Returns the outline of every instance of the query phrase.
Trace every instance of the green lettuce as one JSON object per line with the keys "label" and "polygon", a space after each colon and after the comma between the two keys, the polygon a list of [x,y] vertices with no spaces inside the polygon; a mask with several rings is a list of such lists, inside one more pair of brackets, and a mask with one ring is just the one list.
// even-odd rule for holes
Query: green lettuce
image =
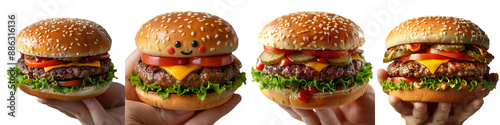
{"label": "green lettuce", "polygon": [[109,81],[113,78],[118,78],[113,74],[118,70],[114,69],[114,64],[110,64],[113,65],[109,68],[105,78],[94,79],[89,76],[84,77],[83,80],[82,84],[74,86],[59,86],[56,84],[49,84],[52,83],[57,83],[57,81],[51,75],[49,79],[43,78],[42,79],[34,78],[30,79],[28,75],[23,75],[18,67],[13,67],[10,69],[12,70],[7,73],[9,77],[15,77],[15,79],[13,80],[9,79],[9,83],[13,86],[12,89],[17,92],[17,87],[22,84],[26,84],[32,87],[32,89],[40,90],[48,88],[53,88],[53,92],[66,94],[67,92],[71,93],[75,91],[81,90],[83,88],[88,85],[92,85],[96,87],[96,88],[105,86],[111,83]]}
{"label": "green lettuce", "polygon": [[346,89],[352,84],[358,87],[363,85],[366,81],[367,82],[373,77],[371,69],[372,69],[371,63],[365,63],[365,66],[361,69],[360,69],[356,75],[336,79],[329,81],[322,82],[318,82],[315,80],[309,81],[302,79],[298,79],[297,77],[293,76],[286,78],[278,74],[273,74],[267,75],[262,72],[252,68],[252,72],[253,82],[260,82],[260,89],[268,89],[272,88],[283,89],[287,86],[294,92],[298,91],[299,88],[316,87],[318,91],[324,92],[328,92],[332,93],[336,91],[336,85],[342,85]]}
{"label": "green lettuce", "polygon": [[137,87],[142,89],[144,92],[151,91],[156,91],[157,95],[161,97],[164,101],[167,97],[168,99],[169,94],[176,94],[180,96],[180,95],[187,94],[196,94],[198,98],[198,99],[203,100],[206,98],[207,93],[212,91],[216,93],[216,94],[220,94],[226,90],[226,89],[230,89],[233,91],[240,87],[244,82],[246,85],[246,81],[245,72],[240,73],[235,77],[233,81],[228,81],[222,84],[222,85],[209,82],[207,84],[203,84],[197,87],[190,87],[184,88],[182,87],[178,84],[173,84],[173,86],[168,88],[163,89],[158,85],[156,83],[152,84],[144,84],[137,75],[137,74],[131,71],[129,77],[130,80],[132,84],[133,85]]}
{"label": "green lettuce", "polygon": [[[421,82],[415,83],[419,86],[422,86],[427,89],[438,90],[443,90],[443,89],[439,84],[443,83],[447,83],[451,86],[450,87],[457,90],[461,90],[462,88],[467,87],[469,91],[471,91],[475,89],[480,85],[491,90],[495,89],[495,84],[491,78],[488,78],[479,82],[475,80],[469,81],[464,80],[466,79],[458,78],[449,78],[445,76],[441,77],[435,78],[430,78],[422,77],[420,78]],[[413,87],[413,82],[408,83],[408,84],[402,79],[400,79],[400,83],[395,83],[390,79],[386,79],[388,80],[383,81],[381,85],[384,91],[403,89],[404,90],[411,90]],[[462,84],[463,81],[464,85],[464,86]]]}

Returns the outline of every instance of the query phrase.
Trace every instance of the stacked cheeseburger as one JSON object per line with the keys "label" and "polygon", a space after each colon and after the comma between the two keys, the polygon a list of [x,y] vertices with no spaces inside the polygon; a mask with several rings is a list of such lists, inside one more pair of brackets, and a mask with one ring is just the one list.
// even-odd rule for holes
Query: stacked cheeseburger
{"label": "stacked cheeseburger", "polygon": [[238,39],[234,30],[230,24],[221,18],[207,13],[197,12],[173,12],[159,15],[145,23],[137,33],[136,38],[136,43],[137,47],[143,54],[129,77],[132,83],[136,88],[136,92],[141,100],[150,105],[167,109],[180,110],[200,110],[207,109],[221,105],[228,101],[232,96],[234,91],[246,81],[245,73],[240,73],[241,62],[231,53],[238,48]]}
{"label": "stacked cheeseburger", "polygon": [[298,12],[285,15],[278,18],[267,24],[259,35],[259,43],[263,45],[265,51],[261,53],[256,66],[252,71],[253,80],[260,83],[261,92],[268,98],[279,104],[306,109],[329,108],[339,106],[350,102],[356,99],[362,95],[366,89],[368,80],[372,77],[371,68],[371,64],[366,62],[362,57],[363,50],[357,48],[363,45],[365,41],[362,30],[352,21],[341,16],[329,13],[321,12]]}
{"label": "stacked cheeseburger", "polygon": [[480,29],[477,25],[468,20],[451,17],[434,16],[430,17],[422,17],[408,20],[402,23],[390,32],[385,43],[387,50],[385,54],[384,62],[394,62],[389,65],[387,70],[389,78],[381,84],[384,91],[388,91],[390,95],[396,96],[405,101],[442,102],[460,102],[477,98],[482,98],[488,94],[490,90],[494,89],[499,76],[496,74],[490,74],[488,64],[492,61],[493,57],[488,51],[489,45],[489,40],[484,31]]}
{"label": "stacked cheeseburger", "polygon": [[26,27],[16,36],[15,45],[16,49],[21,53],[21,57],[18,61],[14,72],[9,72],[8,76],[16,76],[15,81],[8,82],[15,82],[15,85],[25,92],[31,95],[46,99],[52,99],[68,101],[74,101],[92,97],[99,95],[106,91],[116,71],[113,66],[108,53],[111,47],[111,38],[103,27],[91,21],[83,19],[67,18],[50,19],[42,20]]}

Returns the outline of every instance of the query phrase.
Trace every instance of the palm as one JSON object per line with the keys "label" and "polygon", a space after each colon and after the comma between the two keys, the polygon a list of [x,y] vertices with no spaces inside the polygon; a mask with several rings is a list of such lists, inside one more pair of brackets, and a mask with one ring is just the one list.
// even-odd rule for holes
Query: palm
{"label": "palm", "polygon": [[363,96],[352,102],[332,109],[335,113],[340,122],[344,124],[369,124],[374,123],[374,91],[373,89],[370,85],[366,90]]}

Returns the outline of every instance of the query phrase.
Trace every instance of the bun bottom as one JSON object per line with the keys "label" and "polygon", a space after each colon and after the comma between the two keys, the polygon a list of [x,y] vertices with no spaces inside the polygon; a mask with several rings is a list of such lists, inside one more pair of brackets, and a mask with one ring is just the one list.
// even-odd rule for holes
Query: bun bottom
{"label": "bun bottom", "polygon": [[35,89],[31,89],[32,87],[28,85],[22,83],[19,87],[21,90],[30,95],[35,96],[39,98],[48,99],[58,100],[67,101],[77,101],[88,98],[94,97],[100,95],[106,91],[109,87],[112,84],[109,84],[105,86],[96,88],[95,86],[87,86],[78,91],[74,91],[71,93],[65,93],[67,94],[53,92],[53,88],[48,88],[40,90]]}
{"label": "bun bottom", "polygon": [[229,89],[228,89],[224,92],[218,95],[213,92],[207,94],[206,98],[203,101],[199,99],[198,98],[196,94],[186,94],[179,96],[176,94],[170,94],[169,97],[164,100],[154,92],[146,92],[142,91],[142,89],[136,87],[136,92],[138,96],[144,103],[157,107],[166,109],[177,110],[189,110],[187,111],[196,110],[201,110],[208,109],[219,106],[225,103],[232,97],[234,92]]}
{"label": "bun bottom", "polygon": [[355,100],[364,94],[368,83],[365,82],[362,86],[358,87],[352,87],[345,90],[337,91],[332,94],[328,93],[316,93],[310,96],[308,101],[304,103],[298,99],[297,92],[292,92],[288,89],[276,90],[278,89],[265,89],[261,90],[264,96],[273,101],[279,104],[297,108],[306,109],[320,109],[337,107],[346,104]]}
{"label": "bun bottom", "polygon": [[490,90],[488,89],[475,89],[471,91],[467,90],[457,90],[449,88],[445,90],[430,90],[423,88],[418,89],[418,88],[413,87],[413,89],[411,90],[403,90],[399,89],[394,91],[389,91],[389,95],[393,95],[398,97],[399,98],[403,101],[416,102],[469,102],[477,98],[483,98],[489,94]]}

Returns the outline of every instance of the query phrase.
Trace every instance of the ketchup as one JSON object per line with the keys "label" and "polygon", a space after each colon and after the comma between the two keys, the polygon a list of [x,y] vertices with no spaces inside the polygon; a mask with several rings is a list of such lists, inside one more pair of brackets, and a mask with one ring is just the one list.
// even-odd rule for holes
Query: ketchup
{"label": "ketchup", "polygon": [[288,65],[294,64],[290,61],[291,60],[286,57],[283,57],[281,60],[280,66],[281,65],[283,67],[290,66]]}
{"label": "ketchup", "polygon": [[303,89],[299,89],[297,93],[297,96],[299,100],[300,101],[304,103],[306,103],[309,99],[310,95],[314,94],[315,93],[320,92],[315,88],[317,87],[307,87]]}
{"label": "ketchup", "polygon": [[264,63],[263,65],[262,62],[261,63],[260,59],[256,65],[256,69],[259,71],[262,71],[264,67]]}

